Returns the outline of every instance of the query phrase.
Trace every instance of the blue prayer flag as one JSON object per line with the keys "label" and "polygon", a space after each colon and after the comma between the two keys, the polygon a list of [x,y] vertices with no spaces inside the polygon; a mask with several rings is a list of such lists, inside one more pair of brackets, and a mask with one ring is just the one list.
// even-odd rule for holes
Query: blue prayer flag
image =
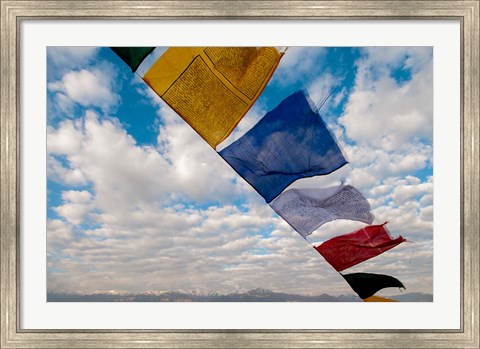
{"label": "blue prayer flag", "polygon": [[299,91],[283,100],[275,109],[269,112],[251,129],[239,139],[218,153],[241,176],[268,202],[272,201],[278,195],[289,185],[296,180],[302,178],[328,174],[343,166],[347,163],[342,153],[319,114],[313,110],[307,97],[303,91]]}

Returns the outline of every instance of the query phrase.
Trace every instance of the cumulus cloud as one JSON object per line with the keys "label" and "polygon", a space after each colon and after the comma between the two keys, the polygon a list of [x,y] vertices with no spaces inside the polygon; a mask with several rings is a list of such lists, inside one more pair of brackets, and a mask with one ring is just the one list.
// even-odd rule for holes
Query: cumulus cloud
{"label": "cumulus cloud", "polygon": [[69,166],[65,166],[57,159],[52,155],[47,155],[47,173],[48,179],[52,180],[58,183],[62,183],[69,186],[77,186],[86,185],[88,182],[86,177],[84,173],[77,168],[70,168]]}
{"label": "cumulus cloud", "polygon": [[[431,140],[433,127],[433,112],[432,83],[433,79],[432,52],[431,48],[366,48],[362,59],[357,62],[357,72],[354,90],[350,96],[343,115],[339,120],[340,124],[344,127],[349,138],[360,144],[369,144],[387,150],[397,150],[407,143],[417,143],[421,140]],[[397,81],[393,73],[398,70],[403,70],[411,74],[411,79],[403,83]]]}
{"label": "cumulus cloud", "polygon": [[[335,91],[335,90],[341,83],[343,79],[340,77],[336,77],[329,73],[325,73],[325,74],[314,80],[310,85],[308,89],[309,96],[313,102],[317,107],[321,107],[322,103],[326,103],[328,98],[332,98],[331,94]],[[342,97],[343,90],[339,90],[341,91],[334,96],[333,95],[333,103],[325,104],[328,105],[334,106],[339,103],[343,96]],[[321,109],[322,114],[325,109]]]}
{"label": "cumulus cloud", "polygon": [[402,204],[415,198],[421,196],[433,193],[433,184],[432,182],[413,184],[403,183],[401,182],[396,185],[392,195],[395,204]]}
{"label": "cumulus cloud", "polygon": [[119,95],[115,92],[114,85],[117,74],[113,65],[104,62],[94,67],[86,69],[74,70],[69,71],[63,75],[61,79],[48,83],[48,90],[55,94],[56,101],[60,103],[59,108],[63,110],[67,110],[72,107],[68,104],[70,100],[84,107],[98,107],[106,113],[118,104],[120,99]]}
{"label": "cumulus cloud", "polygon": [[[52,274],[51,290],[57,289],[68,280],[73,285],[84,292],[104,291],[114,289],[135,292],[146,290],[189,290],[196,288],[232,291],[237,284],[246,289],[262,287],[276,291],[309,294],[328,293],[332,294],[351,293],[348,287],[335,271],[306,242],[285,226],[283,221],[274,217],[257,216],[251,212],[240,212],[233,207],[208,209],[208,218],[172,228],[158,229],[154,232],[145,227],[129,233],[127,244],[124,237],[106,226],[101,229],[94,230],[96,241],[81,237],[63,246],[62,251],[71,257],[65,262],[52,259],[52,266],[69,272]],[[416,259],[412,261],[412,246],[408,246],[400,253],[388,256],[388,260],[382,259],[371,266],[367,265],[366,270],[382,270],[394,260],[398,268],[410,264],[410,268],[417,268],[415,274],[422,270],[422,263],[428,260],[428,256],[413,255]],[[432,284],[412,276],[405,267],[400,276],[397,269],[393,274],[407,283],[409,289],[428,292]],[[264,238],[259,233],[245,234],[254,225],[258,230],[264,227],[273,223],[273,231]],[[337,225],[337,229],[331,228],[335,234],[347,227]],[[260,218],[264,224],[247,223]]]}
{"label": "cumulus cloud", "polygon": [[72,69],[77,67],[86,65],[98,54],[99,48],[97,47],[47,47],[47,58],[50,63],[54,64],[56,69]]}
{"label": "cumulus cloud", "polygon": [[60,123],[60,126],[56,129],[51,126],[47,127],[47,151],[51,154],[62,154],[69,155],[74,154],[80,151],[81,147],[82,134],[79,128],[81,125],[81,121],[71,122],[73,121],[65,121]]}
{"label": "cumulus cloud", "polygon": [[[169,170],[167,161],[158,154],[153,147],[137,147],[134,140],[119,126],[118,122],[108,119],[100,121],[94,112],[88,111],[81,122],[66,121],[57,128],[49,130],[48,150],[57,155],[65,156],[71,168],[80,171],[92,185],[95,191],[97,204],[100,208],[119,207],[124,206],[125,208],[139,204],[143,201],[153,200],[158,195],[165,192],[168,182],[162,181],[162,176],[155,175]],[[68,140],[63,143],[62,139]]]}
{"label": "cumulus cloud", "polygon": [[[66,184],[91,184],[95,193],[95,205],[104,214],[99,216],[98,220],[112,224],[129,224],[131,216],[141,212],[145,215],[159,207],[184,200],[192,200],[203,202],[234,201],[241,193],[242,187],[235,186],[236,176],[216,153],[185,124],[177,121],[167,122],[160,128],[158,149],[152,146],[138,146],[135,141],[115,119],[104,118],[100,120],[98,115],[91,111],[87,111],[83,120],[61,122],[57,128],[48,128],[48,149],[50,156],[50,174]],[[69,204],[56,212],[63,214],[67,208],[71,211],[73,206]],[[64,156],[66,164],[59,162],[54,156]]]}
{"label": "cumulus cloud", "polygon": [[290,47],[282,58],[279,65],[272,78],[273,83],[283,86],[295,83],[303,80],[311,74],[312,70],[320,68],[320,65],[323,60],[322,59],[326,54],[326,49],[321,47]]}
{"label": "cumulus cloud", "polygon": [[47,253],[51,253],[60,252],[67,244],[73,240],[73,231],[72,226],[59,219],[52,219],[47,221],[47,232],[48,230],[47,239]]}
{"label": "cumulus cloud", "polygon": [[381,184],[381,181],[386,178],[411,174],[431,166],[432,147],[429,145],[419,144],[416,146],[406,145],[402,151],[388,152],[369,146],[350,146],[345,144],[343,148],[347,156],[348,161],[352,164],[352,170],[349,177],[354,185],[366,189]]}
{"label": "cumulus cloud", "polygon": [[172,181],[177,184],[182,188],[182,192],[187,193],[190,198],[201,201],[210,200],[231,200],[235,194],[240,194],[239,190],[234,184],[237,179],[235,173],[228,166],[204,140],[197,134],[184,122],[176,117],[177,120],[173,121],[166,115],[164,120],[164,124],[160,127],[158,138],[159,150],[171,165],[172,177]]}
{"label": "cumulus cloud", "polygon": [[63,201],[63,205],[54,208],[55,212],[60,216],[70,223],[74,225],[78,225],[82,223],[86,214],[90,212],[91,206],[92,195],[87,190],[79,191],[70,190],[68,191],[64,191],[61,196]]}

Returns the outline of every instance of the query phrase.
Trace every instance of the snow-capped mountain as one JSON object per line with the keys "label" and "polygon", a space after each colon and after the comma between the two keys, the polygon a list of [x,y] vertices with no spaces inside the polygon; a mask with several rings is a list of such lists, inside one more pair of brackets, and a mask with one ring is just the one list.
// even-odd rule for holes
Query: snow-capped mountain
{"label": "snow-capped mountain", "polygon": [[[180,289],[174,291],[154,290],[147,290],[136,293],[119,290],[114,290],[96,291],[89,294],[54,292],[48,292],[47,299],[50,302],[80,302],[84,301],[93,302],[97,301],[102,302],[358,302],[362,300],[355,295],[351,294],[347,295],[333,296],[325,294],[308,296],[291,294],[276,292],[262,288],[258,288],[250,290],[244,290],[236,286],[233,290],[207,290],[199,288],[193,289],[188,291]],[[429,294],[413,293],[390,297],[399,301],[418,302],[433,302],[433,296]]]}

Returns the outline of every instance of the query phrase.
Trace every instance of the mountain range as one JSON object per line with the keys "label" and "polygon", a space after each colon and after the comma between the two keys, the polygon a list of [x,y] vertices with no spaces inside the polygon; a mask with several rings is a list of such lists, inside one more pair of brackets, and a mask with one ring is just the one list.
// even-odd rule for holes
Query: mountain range
{"label": "mountain range", "polygon": [[[315,296],[308,296],[276,292],[260,288],[246,291],[238,289],[230,291],[209,291],[198,289],[187,291],[182,290],[170,291],[157,291],[153,290],[134,293],[113,290],[111,291],[97,291],[90,294],[50,292],[47,295],[47,302],[359,302],[362,300],[355,295],[348,295],[332,296],[327,294],[323,294]],[[433,295],[422,293],[407,293],[399,295],[387,297],[403,302],[433,302]]]}

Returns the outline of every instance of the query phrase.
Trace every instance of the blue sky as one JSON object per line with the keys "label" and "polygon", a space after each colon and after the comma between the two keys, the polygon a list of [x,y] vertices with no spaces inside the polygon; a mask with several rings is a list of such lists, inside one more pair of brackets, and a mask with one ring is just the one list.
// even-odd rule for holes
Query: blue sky
{"label": "blue sky", "polygon": [[[275,291],[302,294],[354,294],[343,279],[294,231],[211,148],[108,48],[72,47],[49,47],[48,51],[47,86],[48,109],[47,152],[48,197],[47,226],[48,292],[131,292],[198,289],[228,291],[261,287]],[[389,222],[388,228],[393,235],[402,234],[410,242],[348,270],[389,274],[400,279],[410,292],[432,292],[433,218],[432,138],[433,126],[432,68],[434,51],[429,47],[378,47],[352,48],[290,47],[262,95],[235,130],[216,150],[222,149],[251,128],[263,115],[296,90],[305,89],[316,104],[332,94],[320,111],[350,163],[332,174],[296,181],[291,187],[325,187],[339,184],[341,177],[360,190],[369,200],[377,223]],[[364,223],[340,220],[323,225],[309,239],[315,243],[361,228]],[[164,49],[158,48],[149,59],[153,61]],[[379,295],[397,294],[399,290],[384,290]],[[138,70],[146,71],[147,63]]]}

